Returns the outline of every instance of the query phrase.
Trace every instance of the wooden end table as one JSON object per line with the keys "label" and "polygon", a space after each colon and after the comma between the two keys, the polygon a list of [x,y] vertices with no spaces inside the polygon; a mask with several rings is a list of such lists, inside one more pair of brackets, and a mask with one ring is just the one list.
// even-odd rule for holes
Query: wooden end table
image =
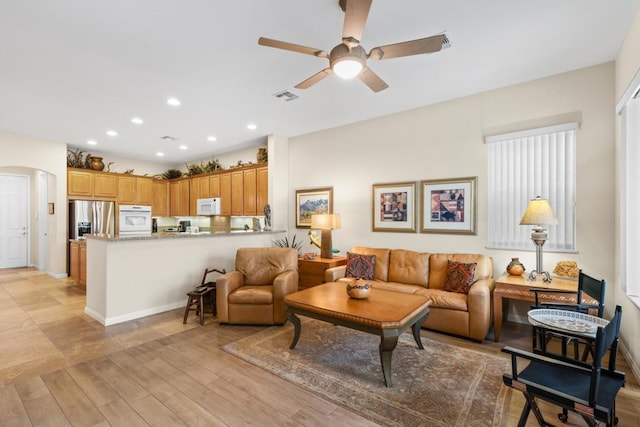
{"label": "wooden end table", "polygon": [[347,257],[335,256],[331,258],[323,258],[319,257],[308,260],[300,257],[298,261],[299,285],[299,289],[302,290],[314,286],[325,283],[325,271],[330,268],[346,265],[347,263]]}
{"label": "wooden end table", "polygon": [[411,327],[413,335],[419,349],[424,349],[420,337],[420,330],[429,313],[429,300],[423,296],[376,289],[371,290],[368,298],[360,300],[350,298],[345,291],[346,283],[330,282],[287,295],[285,299],[287,316],[295,328],[293,340],[290,349],[294,349],[300,336],[301,324],[297,314],[380,336],[381,340],[379,350],[384,379],[387,387],[392,387],[391,362],[392,354],[397,344],[399,336]]}
{"label": "wooden end table", "polygon": [[[554,277],[550,283],[546,283],[541,280],[535,281],[528,281],[524,275],[520,276],[504,275],[496,280],[493,299],[494,303],[494,340],[498,343],[500,336],[503,317],[503,300],[508,299],[534,302],[535,298],[534,293],[529,289],[541,289],[573,291],[577,291],[578,285],[578,281],[558,278]],[[576,297],[565,294],[549,294],[539,293],[539,301],[546,302],[576,303]]]}

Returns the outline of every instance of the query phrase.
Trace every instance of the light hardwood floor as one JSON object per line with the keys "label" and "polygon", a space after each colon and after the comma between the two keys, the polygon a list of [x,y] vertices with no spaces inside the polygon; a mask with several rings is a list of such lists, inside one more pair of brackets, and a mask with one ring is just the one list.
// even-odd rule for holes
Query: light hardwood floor
{"label": "light hardwood floor", "polygon": [[[126,426],[149,425],[158,426],[323,425],[369,426],[374,424],[340,407],[222,351],[221,346],[262,330],[256,326],[221,326],[208,314],[205,326],[200,326],[192,312],[188,324],[183,326],[181,309],[105,328],[84,314],[84,291],[67,280],[56,280],[34,269],[0,270],[0,426]],[[530,347],[530,330],[528,326],[505,322],[501,343],[494,343],[491,335],[483,344],[427,331],[421,333],[428,338],[505,357],[499,350],[506,345],[524,348]],[[628,373],[627,385],[617,397],[620,426],[640,426],[640,390],[622,357],[618,367]],[[524,401],[519,393],[512,393],[508,426],[516,425]],[[557,408],[544,405],[543,410],[549,421],[554,421]],[[587,425],[578,417],[571,413],[568,426]],[[527,425],[536,426],[532,416]]]}

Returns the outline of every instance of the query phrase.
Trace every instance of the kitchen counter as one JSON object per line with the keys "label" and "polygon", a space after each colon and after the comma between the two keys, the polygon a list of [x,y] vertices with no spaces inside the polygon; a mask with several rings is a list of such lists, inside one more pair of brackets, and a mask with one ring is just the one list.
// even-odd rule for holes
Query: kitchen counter
{"label": "kitchen counter", "polygon": [[106,241],[121,241],[144,240],[170,239],[183,238],[202,238],[231,236],[248,236],[282,234],[285,230],[256,231],[248,230],[232,230],[230,231],[218,231],[193,233],[181,232],[163,232],[153,233],[149,235],[139,235],[125,236],[105,234],[97,234],[85,235],[87,238]]}
{"label": "kitchen counter", "polygon": [[85,313],[106,326],[179,308],[184,308],[187,298],[186,293],[200,285],[204,270],[214,268],[232,271],[235,265],[235,254],[239,247],[272,247],[272,241],[281,238],[285,231],[254,232],[250,231],[216,233],[157,233],[141,236],[86,235],[87,251],[87,273]]}

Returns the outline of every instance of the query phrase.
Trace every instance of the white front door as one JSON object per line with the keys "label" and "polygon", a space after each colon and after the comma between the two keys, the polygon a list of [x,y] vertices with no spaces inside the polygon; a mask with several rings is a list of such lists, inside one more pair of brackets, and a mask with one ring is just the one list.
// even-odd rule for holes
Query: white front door
{"label": "white front door", "polygon": [[28,265],[28,176],[18,175],[0,175],[0,268],[7,268],[24,267]]}

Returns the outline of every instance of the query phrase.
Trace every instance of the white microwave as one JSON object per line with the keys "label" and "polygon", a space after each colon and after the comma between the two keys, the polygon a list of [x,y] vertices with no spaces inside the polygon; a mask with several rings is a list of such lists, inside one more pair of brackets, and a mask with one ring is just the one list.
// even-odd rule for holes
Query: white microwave
{"label": "white microwave", "polygon": [[221,203],[220,198],[202,198],[197,200],[197,215],[203,215],[207,216],[216,215],[220,215],[221,209]]}

